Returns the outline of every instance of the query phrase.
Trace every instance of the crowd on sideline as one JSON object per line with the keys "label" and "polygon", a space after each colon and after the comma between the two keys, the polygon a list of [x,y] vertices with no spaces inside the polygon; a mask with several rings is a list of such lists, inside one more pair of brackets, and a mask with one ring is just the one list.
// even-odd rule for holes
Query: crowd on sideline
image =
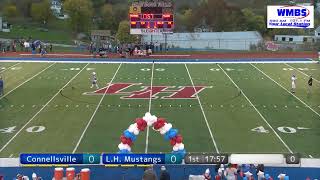
{"label": "crowd on sideline", "polygon": [[91,42],[88,47],[88,51],[92,54],[95,55],[99,54],[100,56],[105,55],[108,53],[115,53],[119,54],[122,58],[126,58],[136,56],[142,57],[143,56],[148,56],[154,53],[155,52],[162,52],[163,48],[162,44],[156,43],[158,42],[154,43],[136,44],[132,43],[126,44],[121,44],[113,45],[110,43],[106,43],[99,45],[95,42]]}
{"label": "crowd on sideline", "polygon": [[2,53],[9,52],[31,52],[34,54],[38,53],[42,55],[46,54],[48,52],[53,52],[53,45],[50,43],[44,43],[38,40],[34,41],[30,38],[26,39],[20,39],[12,40],[0,41],[0,49]]}
{"label": "crowd on sideline", "polygon": [[[189,180],[289,180],[289,176],[283,173],[280,173],[277,177],[273,177],[265,171],[264,165],[263,164],[259,164],[256,166],[252,164],[242,164],[244,165],[230,164],[226,165],[220,164],[222,165],[216,165],[214,171],[215,171],[212,176],[209,168],[205,170],[203,174],[201,175],[191,175],[189,176]],[[159,178],[157,176],[152,166],[145,170],[142,180],[170,180],[170,175],[165,166],[161,166],[161,170]]]}

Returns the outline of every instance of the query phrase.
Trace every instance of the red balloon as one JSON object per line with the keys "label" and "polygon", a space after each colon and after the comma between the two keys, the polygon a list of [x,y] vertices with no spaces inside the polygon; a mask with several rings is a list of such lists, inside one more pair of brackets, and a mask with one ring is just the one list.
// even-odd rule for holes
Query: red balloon
{"label": "red balloon", "polygon": [[145,122],[142,118],[138,118],[136,119],[137,127],[140,131],[144,131],[144,130],[147,126],[146,120]]}
{"label": "red balloon", "polygon": [[123,134],[120,138],[121,142],[124,144],[128,143],[127,142],[127,139]]}
{"label": "red balloon", "polygon": [[182,143],[183,139],[183,138],[180,134],[176,136],[176,142],[178,143]]}
{"label": "red balloon", "polygon": [[174,139],[170,139],[170,143],[172,147],[173,146],[176,144],[176,140]]}
{"label": "red balloon", "polygon": [[127,140],[127,143],[130,147],[133,146],[133,143],[131,139],[129,137]]}
{"label": "red balloon", "polygon": [[161,128],[165,125],[166,121],[166,120],[162,118],[158,118],[158,119],[154,124],[153,126],[155,127],[153,128],[157,130]]}

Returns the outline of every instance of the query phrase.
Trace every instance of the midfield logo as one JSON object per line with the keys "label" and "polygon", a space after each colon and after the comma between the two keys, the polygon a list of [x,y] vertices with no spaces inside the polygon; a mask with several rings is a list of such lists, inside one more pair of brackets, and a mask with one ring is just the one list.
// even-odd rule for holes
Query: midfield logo
{"label": "midfield logo", "polygon": [[[83,94],[86,95],[102,95],[105,93],[108,95],[123,95],[119,98],[124,99],[149,99],[150,97],[151,90],[151,86],[142,86],[141,87],[142,83],[114,83],[109,86],[97,90],[93,92],[87,92]],[[197,99],[196,95],[206,88],[213,88],[210,86],[194,86],[196,87],[190,86],[152,86],[152,99],[160,99],[158,98],[165,99]],[[136,86],[140,86],[142,90],[134,91],[125,91],[129,88],[134,87]],[[161,94],[166,94],[162,96],[158,96]]]}

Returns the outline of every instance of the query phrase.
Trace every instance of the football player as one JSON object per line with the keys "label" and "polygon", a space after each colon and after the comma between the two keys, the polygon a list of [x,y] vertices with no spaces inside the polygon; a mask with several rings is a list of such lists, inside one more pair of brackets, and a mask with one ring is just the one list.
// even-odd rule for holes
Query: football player
{"label": "football player", "polygon": [[98,87],[97,76],[95,72],[94,73],[93,71],[91,80],[92,84],[91,87],[92,89],[95,85],[96,89],[100,88]]}

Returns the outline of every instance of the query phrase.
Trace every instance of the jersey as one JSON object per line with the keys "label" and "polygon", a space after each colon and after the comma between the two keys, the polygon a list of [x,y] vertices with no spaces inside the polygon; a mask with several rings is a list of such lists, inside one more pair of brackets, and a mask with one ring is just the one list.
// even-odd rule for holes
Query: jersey
{"label": "jersey", "polygon": [[296,83],[295,82],[297,78],[294,76],[291,77],[292,84],[292,88],[296,88]]}
{"label": "jersey", "polygon": [[313,78],[310,78],[308,81],[308,85],[311,86],[313,85]]}
{"label": "jersey", "polygon": [[0,89],[2,89],[4,84],[3,80],[0,80]]}
{"label": "jersey", "polygon": [[97,79],[96,75],[93,75],[92,78],[92,84],[97,84]]}

